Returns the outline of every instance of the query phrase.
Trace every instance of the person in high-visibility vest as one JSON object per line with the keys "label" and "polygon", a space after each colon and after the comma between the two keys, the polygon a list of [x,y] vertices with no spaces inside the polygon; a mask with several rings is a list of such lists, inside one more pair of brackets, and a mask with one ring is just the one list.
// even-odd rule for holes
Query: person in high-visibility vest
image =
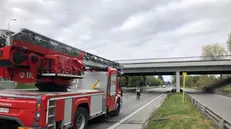
{"label": "person in high-visibility vest", "polygon": [[141,94],[141,88],[139,87],[136,88],[137,98],[139,98]]}

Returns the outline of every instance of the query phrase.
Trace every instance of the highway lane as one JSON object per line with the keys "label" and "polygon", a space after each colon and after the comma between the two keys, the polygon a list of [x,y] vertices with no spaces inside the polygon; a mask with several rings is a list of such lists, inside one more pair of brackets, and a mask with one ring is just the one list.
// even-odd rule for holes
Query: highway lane
{"label": "highway lane", "polygon": [[154,93],[163,92],[171,91],[173,88],[174,87],[166,87],[162,88],[159,87],[155,88],[145,89],[144,92]]}
{"label": "highway lane", "polygon": [[226,120],[230,122],[231,122],[231,98],[215,94],[212,94],[204,93],[200,91],[195,90],[191,90],[187,89],[186,92],[188,93],[197,100],[204,105],[214,112],[216,113]]}
{"label": "highway lane", "polygon": [[115,117],[106,116],[89,121],[88,128],[86,129],[106,129],[111,126],[115,123],[119,121],[135,111],[155,98],[156,98],[162,94],[161,92],[157,93],[143,94],[142,95],[140,100],[136,100],[136,96],[135,93],[124,93],[123,100],[123,105],[121,109],[120,115]]}

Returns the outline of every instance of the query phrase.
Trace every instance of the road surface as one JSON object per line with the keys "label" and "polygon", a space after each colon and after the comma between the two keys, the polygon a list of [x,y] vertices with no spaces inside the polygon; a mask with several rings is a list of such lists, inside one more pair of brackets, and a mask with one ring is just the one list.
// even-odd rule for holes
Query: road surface
{"label": "road surface", "polygon": [[201,91],[186,89],[187,94],[188,93],[198,101],[202,104],[204,105],[217,114],[227,121],[231,123],[231,98],[215,94],[210,94],[201,92]]}
{"label": "road surface", "polygon": [[[121,109],[120,115],[115,117],[110,117],[108,116],[94,119],[94,120],[89,121],[88,128],[86,129],[106,129],[110,127],[114,124],[122,120],[126,117],[133,113],[139,109],[143,106],[161,95],[161,94],[164,95],[162,98],[164,98],[165,97],[166,93],[162,94],[167,90],[161,89],[159,91],[161,92],[157,93],[153,93],[143,94],[142,95],[140,100],[136,100],[136,95],[133,93],[124,93],[123,100],[123,105]],[[148,110],[144,112],[141,114],[145,114],[145,112],[149,114],[151,109],[146,109]],[[118,127],[121,128],[125,128],[123,127]],[[157,100],[158,102],[159,104],[159,100]],[[139,119],[143,119],[141,118],[139,117]],[[158,107],[158,104],[154,104],[157,105]],[[147,116],[146,114],[144,117]],[[152,106],[153,108],[153,105]],[[135,118],[135,115],[134,116]],[[131,124],[131,121],[130,122]]]}

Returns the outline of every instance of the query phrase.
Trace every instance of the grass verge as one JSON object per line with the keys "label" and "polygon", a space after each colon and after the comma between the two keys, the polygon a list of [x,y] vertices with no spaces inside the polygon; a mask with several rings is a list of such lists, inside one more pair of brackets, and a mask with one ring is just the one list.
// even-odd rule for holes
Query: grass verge
{"label": "grass verge", "polygon": [[[186,95],[185,98],[184,105],[182,102],[182,93],[172,93],[163,103],[162,105],[155,113],[149,121],[147,129],[217,129],[212,121],[207,119],[204,115],[199,112],[196,108],[190,101]],[[160,118],[165,118],[161,120]]]}
{"label": "grass verge", "polygon": [[222,89],[229,91],[231,91],[231,86],[230,85],[225,87]]}

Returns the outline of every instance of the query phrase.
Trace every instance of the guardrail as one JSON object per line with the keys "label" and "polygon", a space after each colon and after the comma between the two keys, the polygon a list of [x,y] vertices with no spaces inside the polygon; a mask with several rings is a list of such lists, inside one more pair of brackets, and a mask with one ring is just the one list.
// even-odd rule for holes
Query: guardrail
{"label": "guardrail", "polygon": [[[136,87],[122,87],[122,89],[124,93],[129,92],[135,92],[136,91]],[[146,87],[142,88],[145,89],[146,89]]]}
{"label": "guardrail", "polygon": [[215,93],[218,94],[226,96],[231,97],[231,91],[225,90],[215,90]]}
{"label": "guardrail", "polygon": [[193,104],[204,114],[210,119],[213,120],[218,127],[220,129],[231,129],[231,123],[230,123],[222,118],[222,117],[217,114],[201,103],[190,95],[189,94],[185,94],[188,96],[192,103]]}
{"label": "guardrail", "polygon": [[[122,87],[123,92],[135,92],[136,91],[136,87]],[[156,88],[158,88],[158,86],[150,86],[148,87],[142,87],[143,90],[151,89]]]}

